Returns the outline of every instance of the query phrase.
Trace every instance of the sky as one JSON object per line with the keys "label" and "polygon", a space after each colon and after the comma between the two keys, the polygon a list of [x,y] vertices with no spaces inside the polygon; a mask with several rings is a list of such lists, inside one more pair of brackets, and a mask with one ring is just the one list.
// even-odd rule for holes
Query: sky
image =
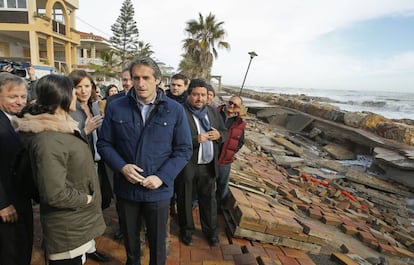
{"label": "sky", "polygon": [[[232,50],[218,49],[218,55],[213,64],[212,75],[221,75],[223,85],[241,86],[249,64],[250,58],[248,52],[253,51],[257,54],[251,61],[244,87],[282,87],[351,90],[366,90],[414,92],[414,0],[408,0],[265,0],[211,0],[207,1],[191,0],[174,0],[142,1],[132,0],[135,12],[135,18],[140,34],[140,40],[151,44],[156,59],[176,69],[181,59],[183,40],[188,37],[185,32],[186,23],[191,20],[198,19],[199,12],[205,17],[210,13],[214,14],[217,21],[224,22],[223,27],[227,34],[223,40],[230,44]],[[119,15],[123,0],[79,0],[79,8],[76,12],[76,28],[81,31],[92,33],[109,39],[112,35],[111,27]]]}

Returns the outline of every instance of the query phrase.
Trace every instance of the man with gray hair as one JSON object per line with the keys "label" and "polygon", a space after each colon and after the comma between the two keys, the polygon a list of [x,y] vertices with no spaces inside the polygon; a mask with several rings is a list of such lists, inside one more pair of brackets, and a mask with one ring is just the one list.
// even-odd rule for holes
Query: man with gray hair
{"label": "man with gray hair", "polygon": [[16,165],[23,150],[23,145],[11,124],[12,117],[17,114],[25,107],[27,99],[27,85],[25,80],[18,76],[7,72],[2,72],[0,75],[0,180],[0,264],[30,265],[31,259],[33,239],[33,218],[31,200],[32,191],[34,190],[34,183],[31,174],[29,162],[24,168],[22,164],[19,168]]}

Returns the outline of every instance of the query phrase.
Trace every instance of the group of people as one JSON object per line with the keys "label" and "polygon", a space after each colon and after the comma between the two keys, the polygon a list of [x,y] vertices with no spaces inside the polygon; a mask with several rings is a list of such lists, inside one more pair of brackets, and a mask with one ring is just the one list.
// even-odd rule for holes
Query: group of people
{"label": "group of people", "polygon": [[87,256],[105,262],[108,258],[96,251],[94,238],[103,234],[105,227],[102,210],[108,207],[111,199],[106,196],[104,181],[110,182],[110,197],[115,194],[120,229],[127,255],[126,265],[141,264],[141,231],[144,227],[150,250],[150,265],[166,264],[166,247],[169,231],[169,211],[173,197],[176,202],[181,241],[187,245],[193,245],[192,236],[195,230],[192,212],[194,201],[198,201],[202,231],[211,246],[219,246],[217,215],[221,208],[225,206],[231,165],[235,154],[243,145],[245,123],[240,116],[242,98],[234,96],[224,105],[214,106],[214,88],[203,79],[189,79],[184,74],[176,74],[172,78],[169,90],[165,91],[159,87],[161,80],[161,70],[150,57],[138,57],[122,73],[122,85],[125,90],[101,100],[97,99],[98,88],[89,74],[82,70],[75,70],[67,76],[51,74],[37,80],[35,86],[36,100],[27,104],[27,87],[24,80],[9,73],[0,73],[0,158],[0,264],[30,264],[33,235],[32,199],[39,203],[45,256],[50,264],[64,265],[83,264]]}

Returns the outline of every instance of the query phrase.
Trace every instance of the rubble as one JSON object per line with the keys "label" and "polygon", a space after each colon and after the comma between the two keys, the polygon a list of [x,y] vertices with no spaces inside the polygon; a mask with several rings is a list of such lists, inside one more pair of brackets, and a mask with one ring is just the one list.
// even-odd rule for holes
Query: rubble
{"label": "rubble", "polygon": [[[301,126],[288,115],[274,109],[261,112],[256,110],[264,120],[264,123],[251,114],[247,114],[246,143],[237,155],[230,177],[231,193],[228,202],[228,209],[225,213],[226,222],[233,237],[246,238],[250,240],[298,249],[314,254],[332,254],[333,260],[351,260],[358,264],[371,264],[365,258],[375,258],[391,264],[414,264],[414,230],[410,221],[413,217],[407,209],[406,200],[414,197],[410,187],[393,182],[371,171],[377,168],[374,162],[372,168],[366,168],[362,166],[344,166],[338,161],[354,159],[359,151],[366,151],[370,149],[360,146],[351,140],[359,139],[355,142],[364,142],[365,133],[359,131],[342,142],[326,136],[327,128],[323,129],[311,138],[304,130],[314,119],[297,118],[308,125]],[[337,109],[329,108],[323,111],[322,116],[340,116],[332,113]],[[311,108],[307,105],[306,109],[316,114],[318,108]],[[290,122],[290,130],[285,127]],[[411,148],[403,150],[410,153]],[[369,121],[365,117],[365,125]],[[276,120],[271,116],[277,116]],[[295,102],[284,102],[291,104]]]}

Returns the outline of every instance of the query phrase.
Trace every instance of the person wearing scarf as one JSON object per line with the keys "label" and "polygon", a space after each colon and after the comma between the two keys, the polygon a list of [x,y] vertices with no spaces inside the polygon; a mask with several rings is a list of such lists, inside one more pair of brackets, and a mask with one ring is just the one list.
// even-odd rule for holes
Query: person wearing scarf
{"label": "person wearing scarf", "polygon": [[193,188],[197,195],[199,203],[199,208],[202,231],[211,246],[219,246],[217,226],[217,207],[215,195],[215,181],[218,174],[218,162],[219,146],[224,142],[227,130],[222,119],[216,109],[207,104],[207,91],[208,83],[201,79],[192,79],[188,89],[188,96],[187,100],[183,105],[186,112],[192,138],[193,148],[193,153],[189,162],[177,177],[175,184],[175,188],[177,195],[177,208],[180,231],[180,238],[183,243],[187,245],[193,245],[192,236],[195,229],[192,213]]}

